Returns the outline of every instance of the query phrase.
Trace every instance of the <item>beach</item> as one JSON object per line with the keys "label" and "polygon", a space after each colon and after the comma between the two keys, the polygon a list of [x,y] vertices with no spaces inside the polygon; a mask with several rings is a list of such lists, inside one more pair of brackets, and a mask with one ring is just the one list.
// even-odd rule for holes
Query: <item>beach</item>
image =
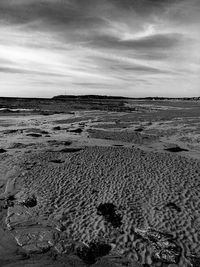
{"label": "beach", "polygon": [[155,102],[127,101],[125,105],[133,110],[118,111],[93,109],[77,109],[63,110],[57,113],[53,110],[47,114],[48,109],[36,111],[33,106],[26,110],[15,111],[0,110],[0,164],[1,234],[0,258],[3,266],[94,266],[178,266],[182,267],[198,266],[200,249],[200,193],[199,189],[200,161],[200,137],[198,101],[163,101]]}

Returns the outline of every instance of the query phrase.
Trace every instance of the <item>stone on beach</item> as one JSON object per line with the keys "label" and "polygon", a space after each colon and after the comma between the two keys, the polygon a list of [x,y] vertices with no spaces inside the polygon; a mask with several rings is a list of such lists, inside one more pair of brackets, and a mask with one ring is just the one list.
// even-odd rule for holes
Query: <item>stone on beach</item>
{"label": "stone on beach", "polygon": [[146,240],[153,251],[152,259],[155,261],[159,261],[161,262],[171,264],[169,263],[176,264],[179,262],[181,254],[181,249],[176,243],[172,235],[167,233],[163,233],[153,229],[150,228],[142,230],[140,229],[135,229],[135,232],[145,240]]}
{"label": "stone on beach", "polygon": [[35,227],[22,229],[17,229],[15,232],[15,238],[19,246],[20,246],[30,253],[40,253],[48,251],[54,244],[55,242],[54,232],[45,228],[39,226]]}

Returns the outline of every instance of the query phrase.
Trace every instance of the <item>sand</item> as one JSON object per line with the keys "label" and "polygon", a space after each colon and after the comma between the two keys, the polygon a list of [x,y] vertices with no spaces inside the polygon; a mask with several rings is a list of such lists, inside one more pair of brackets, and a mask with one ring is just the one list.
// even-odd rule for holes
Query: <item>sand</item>
{"label": "sand", "polygon": [[[134,120],[136,114],[127,114],[127,121],[123,123],[124,112],[75,111],[71,114],[53,114],[48,116],[33,114],[23,116],[9,115],[0,117],[3,122],[0,127],[1,144],[0,165],[0,188],[1,222],[0,235],[1,239],[0,254],[1,266],[120,266],[177,266],[181,267],[198,266],[200,251],[200,192],[199,188],[200,164],[198,116],[171,118],[175,108],[168,109],[170,119],[145,119],[146,109],[137,113],[137,117],[142,119]],[[117,127],[120,122],[126,126]],[[163,108],[159,103],[158,112]]]}

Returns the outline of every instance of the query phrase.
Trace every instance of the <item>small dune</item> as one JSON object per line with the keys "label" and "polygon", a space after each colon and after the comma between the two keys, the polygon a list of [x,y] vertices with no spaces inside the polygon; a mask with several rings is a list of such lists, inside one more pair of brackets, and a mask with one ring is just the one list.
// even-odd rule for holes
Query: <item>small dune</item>
{"label": "small dune", "polygon": [[88,132],[91,138],[104,139],[109,140],[126,142],[140,144],[146,143],[150,143],[156,140],[157,140],[157,137],[155,135],[151,135],[141,134],[137,132],[128,130],[118,131],[108,131],[104,130],[88,129]]}

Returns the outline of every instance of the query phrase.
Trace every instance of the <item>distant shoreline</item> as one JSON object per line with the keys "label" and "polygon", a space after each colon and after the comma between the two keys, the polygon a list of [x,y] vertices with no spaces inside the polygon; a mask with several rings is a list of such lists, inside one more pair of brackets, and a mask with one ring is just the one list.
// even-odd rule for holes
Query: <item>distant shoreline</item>
{"label": "distant shoreline", "polygon": [[192,101],[198,101],[200,100],[200,96],[198,97],[129,97],[117,96],[97,95],[59,95],[51,98],[33,97],[0,97],[1,100],[15,100],[13,99],[22,100],[66,100],[102,100],[100,99],[107,100],[112,100],[110,99],[117,100],[150,100],[155,101],[174,100],[178,100],[183,101],[181,100]]}

